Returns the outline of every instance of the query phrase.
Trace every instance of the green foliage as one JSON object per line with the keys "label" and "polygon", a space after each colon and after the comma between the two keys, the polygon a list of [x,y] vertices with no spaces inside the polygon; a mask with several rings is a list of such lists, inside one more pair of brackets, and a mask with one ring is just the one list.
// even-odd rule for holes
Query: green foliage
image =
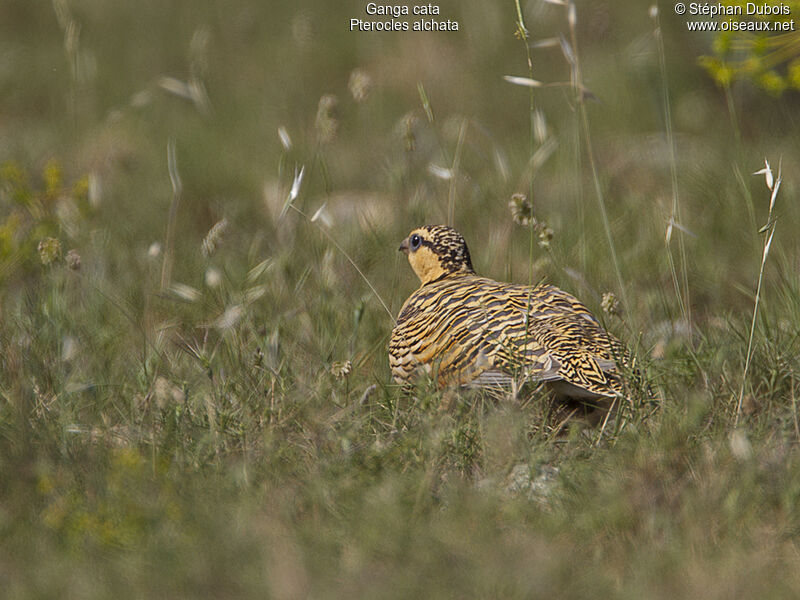
{"label": "green foliage", "polygon": [[[795,31],[759,33],[743,31],[718,31],[715,35],[713,46],[714,56],[701,56],[700,63],[720,86],[728,87],[736,80],[747,80],[771,95],[779,96],[786,90],[800,90],[800,33],[795,22]],[[800,13],[800,2],[790,0],[774,5],[766,3],[770,7],[786,6],[791,14],[745,16],[748,3],[736,0],[729,0],[721,4],[731,7],[737,7],[742,11],[742,15],[715,18],[716,22],[749,20],[773,23],[788,23]]]}
{"label": "green foliage", "polygon": [[33,184],[31,175],[15,162],[10,161],[0,166],[0,215],[5,215],[0,226],[0,283],[13,284],[20,278],[36,273],[41,265],[49,265],[62,259],[61,239],[69,236],[65,229],[77,227],[80,221],[85,221],[91,212],[88,200],[89,180],[87,176],[81,177],[71,185],[65,184],[61,163],[52,158],[45,164],[39,186]]}

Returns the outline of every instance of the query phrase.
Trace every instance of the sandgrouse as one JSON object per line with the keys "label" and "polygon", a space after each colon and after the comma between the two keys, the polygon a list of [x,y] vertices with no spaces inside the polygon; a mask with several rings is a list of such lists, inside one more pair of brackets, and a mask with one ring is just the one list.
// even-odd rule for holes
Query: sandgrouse
{"label": "sandgrouse", "polygon": [[557,394],[578,399],[613,397],[623,393],[618,364],[629,365],[629,355],[622,343],[605,331],[585,305],[571,295],[552,285],[541,284],[531,287],[500,282],[475,274],[464,238],[450,226],[423,226],[412,231],[400,246],[422,284],[404,303],[389,341],[389,361],[394,380],[401,384],[409,384],[420,371],[427,372],[439,385],[508,386],[513,382],[538,381],[547,382]]}

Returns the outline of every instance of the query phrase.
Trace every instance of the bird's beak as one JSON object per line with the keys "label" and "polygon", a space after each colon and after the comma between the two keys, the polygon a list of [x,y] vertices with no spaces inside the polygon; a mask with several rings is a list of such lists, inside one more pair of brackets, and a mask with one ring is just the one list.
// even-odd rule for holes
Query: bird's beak
{"label": "bird's beak", "polygon": [[398,250],[408,254],[409,250],[409,239],[405,238],[401,243]]}

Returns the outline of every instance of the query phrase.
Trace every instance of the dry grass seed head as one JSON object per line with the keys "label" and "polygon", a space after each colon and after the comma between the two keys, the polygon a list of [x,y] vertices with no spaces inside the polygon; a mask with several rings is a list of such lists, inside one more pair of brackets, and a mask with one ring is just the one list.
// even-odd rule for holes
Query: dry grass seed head
{"label": "dry grass seed head", "polygon": [[326,94],[321,97],[319,103],[315,122],[315,126],[320,142],[327,143],[333,140],[336,136],[339,124],[335,114],[336,107],[338,103],[337,97],[331,94]]}
{"label": "dry grass seed head", "polygon": [[511,199],[509,202],[509,208],[514,222],[521,226],[526,227],[532,222],[535,222],[532,204],[525,194],[517,193],[512,195]]}
{"label": "dry grass seed head", "polygon": [[348,84],[348,89],[355,101],[359,103],[363,102],[368,96],[372,87],[372,81],[370,76],[363,69],[357,68],[352,71],[349,77]]}

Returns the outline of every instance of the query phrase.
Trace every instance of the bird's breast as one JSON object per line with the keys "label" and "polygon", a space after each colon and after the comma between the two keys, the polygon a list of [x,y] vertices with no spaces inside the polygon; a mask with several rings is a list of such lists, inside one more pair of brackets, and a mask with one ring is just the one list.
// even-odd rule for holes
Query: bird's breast
{"label": "bird's breast", "polygon": [[479,352],[482,338],[486,336],[489,329],[491,311],[487,306],[497,302],[478,281],[465,278],[461,281],[437,282],[424,286],[412,294],[404,304],[392,333],[389,345],[390,364],[395,380],[402,381],[409,379],[419,367],[427,366],[426,370],[433,368],[440,382],[455,377],[472,364],[473,355]]}

